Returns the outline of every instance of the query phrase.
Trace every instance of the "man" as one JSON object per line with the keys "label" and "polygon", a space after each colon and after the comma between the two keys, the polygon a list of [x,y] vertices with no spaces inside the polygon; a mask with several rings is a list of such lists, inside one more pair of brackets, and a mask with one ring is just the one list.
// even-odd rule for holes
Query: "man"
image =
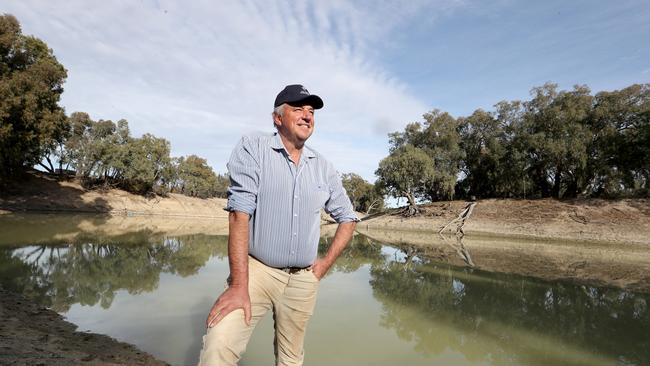
{"label": "man", "polygon": [[[215,302],[206,320],[207,329],[199,365],[235,365],[241,356],[256,324],[269,310],[273,310],[275,325],[274,349],[277,365],[302,365],[304,357],[303,345],[307,323],[314,309],[319,282],[351,239],[357,219],[336,170],[317,152],[304,144],[314,131],[314,110],[324,107],[322,99],[310,93],[301,85],[287,85],[276,97],[272,116],[277,132],[272,135],[245,136],[235,148],[228,163],[231,185],[228,192],[229,230],[229,253],[230,275],[227,288]],[[316,258],[320,233],[320,212],[322,208],[340,224],[327,254],[321,258]]]}

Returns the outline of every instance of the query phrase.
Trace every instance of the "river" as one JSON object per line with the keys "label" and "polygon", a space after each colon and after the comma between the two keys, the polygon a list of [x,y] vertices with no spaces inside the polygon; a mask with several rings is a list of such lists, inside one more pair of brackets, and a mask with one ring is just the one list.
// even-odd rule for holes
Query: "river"
{"label": "river", "polygon": [[[377,242],[358,234],[321,283],[319,298],[306,340],[306,365],[650,365],[650,294],[557,281],[550,282],[511,274],[493,273],[451,265],[421,256],[419,252]],[[78,219],[59,216],[26,216],[19,218],[0,218],[0,283],[62,314],[82,331],[102,333],[132,344],[174,365],[193,365],[198,359],[207,311],[222,289],[228,273],[227,236],[212,233],[185,235],[159,233],[149,227],[107,232],[103,230],[78,230]],[[269,314],[257,327],[241,365],[273,365],[272,320]],[[319,250],[324,253],[331,239],[322,237]],[[102,219],[97,219],[95,227],[101,227]]]}

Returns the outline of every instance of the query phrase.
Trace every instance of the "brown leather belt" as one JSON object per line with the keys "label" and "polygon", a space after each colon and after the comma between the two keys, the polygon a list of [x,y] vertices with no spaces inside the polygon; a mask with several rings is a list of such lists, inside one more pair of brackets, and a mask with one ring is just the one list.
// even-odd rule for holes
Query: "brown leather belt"
{"label": "brown leather belt", "polygon": [[311,270],[312,265],[305,267],[282,267],[284,268],[272,267],[267,265],[262,262],[254,256],[250,254],[248,255],[260,263],[271,268],[277,269],[289,274],[294,274],[299,272],[303,270]]}
{"label": "brown leather belt", "polygon": [[303,270],[310,270],[311,268],[311,266],[307,266],[309,267],[292,267],[276,268],[278,269],[289,274],[294,274],[299,272]]}

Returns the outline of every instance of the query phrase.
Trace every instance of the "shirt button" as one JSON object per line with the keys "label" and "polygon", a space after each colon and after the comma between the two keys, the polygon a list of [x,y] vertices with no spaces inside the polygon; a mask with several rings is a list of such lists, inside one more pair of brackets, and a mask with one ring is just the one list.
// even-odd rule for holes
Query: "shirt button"
{"label": "shirt button", "polygon": [[295,214],[294,213],[294,217],[297,217],[299,215]]}
{"label": "shirt button", "polygon": [[295,255],[295,251],[291,251],[291,254],[294,255]]}
{"label": "shirt button", "polygon": [[296,236],[298,234],[294,232],[293,235]]}

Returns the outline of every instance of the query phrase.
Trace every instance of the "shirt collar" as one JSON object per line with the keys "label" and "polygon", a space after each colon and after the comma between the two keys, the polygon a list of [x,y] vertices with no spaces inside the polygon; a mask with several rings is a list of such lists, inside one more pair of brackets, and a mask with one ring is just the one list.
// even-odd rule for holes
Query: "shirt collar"
{"label": "shirt collar", "polygon": [[[270,147],[275,150],[283,150],[288,154],[284,145],[278,132],[274,132],[272,140],[270,144]],[[303,152],[303,156],[307,157],[308,158],[316,158],[316,154],[315,153],[311,148],[306,145],[304,145]]]}

